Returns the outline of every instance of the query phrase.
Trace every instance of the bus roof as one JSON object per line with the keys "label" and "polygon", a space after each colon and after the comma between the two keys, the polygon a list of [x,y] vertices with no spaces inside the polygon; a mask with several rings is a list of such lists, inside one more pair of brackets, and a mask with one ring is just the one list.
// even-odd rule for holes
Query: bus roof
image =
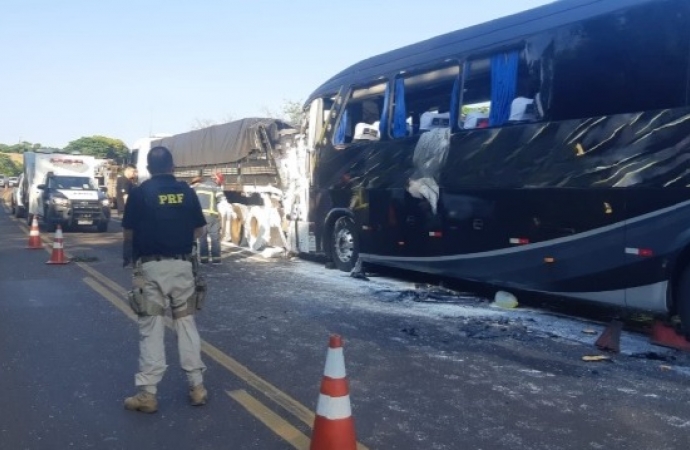
{"label": "bus roof", "polygon": [[332,77],[312,93],[306,102],[306,106],[314,99],[322,96],[335,94],[341,86],[369,81],[418,66],[439,62],[455,57],[463,56],[513,42],[517,39],[564,25],[618,10],[658,0],[558,0],[550,4],[435,37],[375,56],[356,63]]}

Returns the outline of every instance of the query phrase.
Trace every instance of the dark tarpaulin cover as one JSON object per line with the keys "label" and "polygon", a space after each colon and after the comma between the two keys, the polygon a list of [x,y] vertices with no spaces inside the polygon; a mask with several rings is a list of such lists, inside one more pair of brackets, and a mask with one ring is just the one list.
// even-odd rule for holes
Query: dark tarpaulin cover
{"label": "dark tarpaulin cover", "polygon": [[281,120],[266,118],[245,118],[245,119],[217,125],[155,140],[151,142],[151,147],[163,146],[169,149],[173,155],[175,166],[179,168],[199,166],[218,165],[236,162],[242,160],[254,150],[260,148],[258,137],[256,131],[261,125],[265,128],[269,139],[274,149],[279,140],[279,131],[295,127]]}

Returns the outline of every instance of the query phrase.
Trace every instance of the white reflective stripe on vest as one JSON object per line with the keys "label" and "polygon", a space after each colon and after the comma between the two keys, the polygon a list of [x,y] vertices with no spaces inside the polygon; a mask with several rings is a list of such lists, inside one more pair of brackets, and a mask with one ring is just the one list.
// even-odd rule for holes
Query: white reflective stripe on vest
{"label": "white reflective stripe on vest", "polygon": [[349,395],[338,397],[331,397],[320,393],[317,405],[316,412],[317,415],[332,420],[345,419],[351,417],[351,408]]}

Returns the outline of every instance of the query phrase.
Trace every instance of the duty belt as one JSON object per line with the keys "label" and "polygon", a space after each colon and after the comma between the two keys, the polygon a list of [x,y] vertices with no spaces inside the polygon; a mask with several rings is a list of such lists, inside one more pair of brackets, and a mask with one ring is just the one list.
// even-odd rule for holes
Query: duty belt
{"label": "duty belt", "polygon": [[194,255],[190,254],[181,254],[177,255],[168,256],[160,255],[153,255],[143,256],[138,259],[143,264],[149,262],[156,261],[169,260],[173,260],[192,261]]}

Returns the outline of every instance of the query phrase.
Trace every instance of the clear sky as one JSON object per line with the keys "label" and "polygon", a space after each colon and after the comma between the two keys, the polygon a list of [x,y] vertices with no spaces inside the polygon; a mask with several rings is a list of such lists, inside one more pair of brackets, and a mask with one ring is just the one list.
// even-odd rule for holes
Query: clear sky
{"label": "clear sky", "polygon": [[183,133],[202,121],[222,122],[279,110],[284,101],[302,101],[319,85],[334,74],[359,60],[437,35],[542,5],[552,0],[503,0],[481,1],[455,0],[354,0],[340,1],[294,0],[288,1],[156,0],[0,0],[0,143],[12,145],[22,140],[60,148],[83,136],[102,135],[123,140],[129,146],[137,139],[155,133]]}

